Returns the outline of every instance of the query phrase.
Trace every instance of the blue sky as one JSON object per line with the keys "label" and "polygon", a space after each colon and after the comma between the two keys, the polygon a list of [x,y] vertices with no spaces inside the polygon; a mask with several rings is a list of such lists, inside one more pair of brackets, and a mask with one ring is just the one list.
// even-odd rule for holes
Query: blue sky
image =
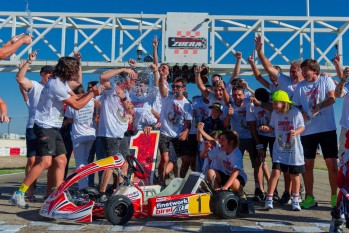
{"label": "blue sky", "polygon": [[[227,1],[220,0],[216,1],[199,0],[179,0],[175,1],[161,0],[141,0],[126,1],[108,0],[97,1],[87,0],[53,0],[49,1],[45,0],[28,0],[29,4],[29,8],[31,12],[73,12],[96,13],[126,13],[165,14],[168,12],[206,12],[212,15],[252,15],[256,16],[260,15],[267,16],[306,16],[306,0],[294,0],[290,1],[284,0],[257,0]],[[0,87],[0,96],[8,103],[9,115],[13,119],[10,128],[10,132],[24,134],[27,116],[27,109],[20,94],[15,78],[15,73],[0,73],[2,84]],[[323,0],[310,0],[310,16],[348,16],[347,9],[349,5],[348,1],[338,0],[327,1]],[[13,1],[1,1],[1,11],[20,12],[25,12],[26,8],[26,0],[15,0]],[[88,81],[100,79],[98,74],[85,74],[83,83],[85,86]],[[342,100],[338,100],[336,104],[336,120],[338,123],[342,105]],[[0,124],[0,134],[8,131],[8,124]],[[39,74],[35,73],[33,74],[28,74],[27,78],[38,80]],[[197,90],[191,86],[189,86],[192,95],[198,94]],[[250,84],[253,88],[260,87],[253,80]],[[11,38],[10,36],[0,35],[3,40]],[[244,58],[247,57],[245,53]]]}

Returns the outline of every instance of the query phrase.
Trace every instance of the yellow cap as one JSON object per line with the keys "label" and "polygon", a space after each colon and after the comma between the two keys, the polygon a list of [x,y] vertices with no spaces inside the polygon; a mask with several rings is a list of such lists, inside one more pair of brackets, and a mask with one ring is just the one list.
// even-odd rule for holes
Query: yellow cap
{"label": "yellow cap", "polygon": [[290,104],[294,104],[294,102],[290,100],[288,95],[287,92],[283,91],[284,90],[280,90],[275,92],[272,94],[272,101],[286,102]]}

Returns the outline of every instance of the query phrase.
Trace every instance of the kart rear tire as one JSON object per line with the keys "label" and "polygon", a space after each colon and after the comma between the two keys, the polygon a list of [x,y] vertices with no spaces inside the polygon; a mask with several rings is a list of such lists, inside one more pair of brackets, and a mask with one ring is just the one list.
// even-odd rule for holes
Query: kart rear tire
{"label": "kart rear tire", "polygon": [[235,193],[227,190],[228,191],[219,191],[214,193],[210,201],[210,208],[212,207],[211,211],[218,217],[223,219],[227,219],[236,218],[240,211],[240,200],[239,196]]}
{"label": "kart rear tire", "polygon": [[117,196],[113,196],[108,200],[105,211],[106,218],[111,224],[116,225],[123,225],[127,223],[132,217],[134,212],[134,208],[133,204],[130,199],[125,196],[119,195],[115,195]]}
{"label": "kart rear tire", "polygon": [[88,187],[81,190],[81,191],[86,194],[88,194],[90,199],[96,201],[100,196],[100,194],[98,190],[93,187]]}

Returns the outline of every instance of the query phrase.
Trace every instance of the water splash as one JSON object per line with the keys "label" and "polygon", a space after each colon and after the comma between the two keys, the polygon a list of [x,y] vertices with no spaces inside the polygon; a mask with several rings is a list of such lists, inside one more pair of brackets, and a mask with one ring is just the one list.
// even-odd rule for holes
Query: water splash
{"label": "water splash", "polygon": [[[139,101],[146,100],[149,96],[149,94],[153,92],[153,80],[152,76],[153,72],[151,68],[145,67],[147,68],[133,68],[133,69],[138,75],[138,77],[135,84],[132,88],[129,93],[132,98],[130,99],[135,99]],[[115,76],[114,81],[116,85],[121,85],[125,83],[130,77],[127,73],[122,73],[120,74]]]}
{"label": "water splash", "polygon": [[27,0],[25,0],[26,4],[26,11],[29,24],[29,26],[26,31],[27,36],[28,35],[32,35],[33,33],[33,19],[31,13],[29,9],[29,1]]}

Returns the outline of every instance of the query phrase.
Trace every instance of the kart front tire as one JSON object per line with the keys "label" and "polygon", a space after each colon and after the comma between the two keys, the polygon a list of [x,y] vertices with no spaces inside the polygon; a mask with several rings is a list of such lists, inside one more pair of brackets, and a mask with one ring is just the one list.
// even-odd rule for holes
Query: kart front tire
{"label": "kart front tire", "polygon": [[240,211],[240,199],[238,195],[231,191],[219,191],[214,193],[212,198],[211,199],[210,203],[210,207],[213,207],[213,211],[211,208],[211,210],[214,214],[215,215],[220,218],[227,219],[236,218],[236,217]]}
{"label": "kart front tire", "polygon": [[106,218],[111,224],[116,225],[123,225],[127,223],[132,217],[134,212],[134,208],[133,204],[130,199],[124,196],[120,195],[115,195],[117,196],[113,196],[108,200],[105,211]]}

